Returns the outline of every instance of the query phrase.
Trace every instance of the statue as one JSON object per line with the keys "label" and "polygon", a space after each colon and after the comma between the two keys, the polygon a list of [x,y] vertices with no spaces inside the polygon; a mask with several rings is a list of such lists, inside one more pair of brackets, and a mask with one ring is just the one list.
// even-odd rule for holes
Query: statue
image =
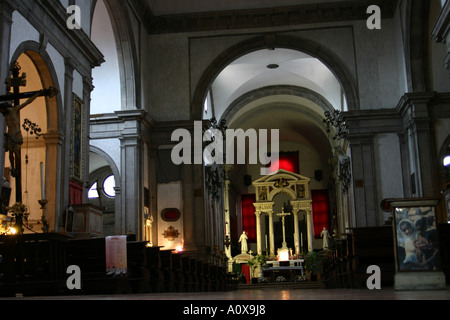
{"label": "statue", "polygon": [[248,238],[245,231],[244,230],[239,239],[239,241],[241,244],[241,253],[247,253],[248,249],[248,245],[247,242]]}
{"label": "statue", "polygon": [[15,163],[15,159],[20,160],[20,148],[23,143],[23,139],[21,131],[20,115],[20,111],[25,107],[34,101],[38,97],[43,95],[43,91],[39,91],[30,98],[25,102],[17,106],[13,106],[9,103],[4,103],[0,104],[0,111],[5,118],[8,130],[8,131],[5,135],[5,150],[9,153],[9,157],[11,164],[11,174],[14,178],[17,176]]}
{"label": "statue", "polygon": [[330,247],[329,244],[330,236],[328,230],[324,227],[321,233],[321,235],[323,239],[323,249],[328,249]]}

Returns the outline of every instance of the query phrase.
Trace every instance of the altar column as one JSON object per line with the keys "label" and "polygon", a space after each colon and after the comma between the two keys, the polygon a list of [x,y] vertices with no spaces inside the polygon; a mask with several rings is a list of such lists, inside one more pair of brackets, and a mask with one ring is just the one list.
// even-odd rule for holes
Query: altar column
{"label": "altar column", "polygon": [[256,238],[257,244],[257,254],[260,255],[262,254],[261,239],[261,216],[262,212],[258,210],[258,211],[255,212],[256,218],[256,225],[257,231],[256,229],[257,235],[257,240]]}
{"label": "altar column", "polygon": [[308,246],[308,252],[312,252],[313,250],[313,238],[312,219],[312,214],[311,209],[306,209],[305,212],[306,212],[307,220],[307,228]]}
{"label": "altar column", "polygon": [[295,250],[295,254],[298,255],[300,254],[300,247],[299,234],[298,219],[298,215],[299,211],[297,210],[293,210],[294,218],[294,240]]}
{"label": "altar column", "polygon": [[270,210],[266,213],[268,213],[269,219],[269,240],[270,256],[275,256],[275,251],[274,236],[273,217],[273,210]]}

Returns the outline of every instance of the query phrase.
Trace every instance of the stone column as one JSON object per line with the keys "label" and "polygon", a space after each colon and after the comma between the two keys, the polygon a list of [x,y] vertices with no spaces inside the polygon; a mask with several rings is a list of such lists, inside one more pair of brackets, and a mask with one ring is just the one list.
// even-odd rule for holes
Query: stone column
{"label": "stone column", "polygon": [[[93,83],[93,78],[84,76],[83,79],[83,97],[82,97],[84,104],[83,109],[83,113],[82,117],[84,118],[82,122],[83,127],[82,132],[90,133],[90,120],[91,94],[94,88]],[[84,149],[82,150],[83,157],[82,161],[84,166],[82,174],[83,184],[84,189],[83,192],[83,203],[88,203],[89,201],[87,194],[87,191],[90,186],[86,185],[89,180],[89,156],[90,142],[89,135],[84,135],[86,136],[82,137],[83,141],[82,145]]]}
{"label": "stone column", "polygon": [[256,238],[257,244],[257,254],[260,255],[262,254],[261,239],[261,216],[262,212],[261,211],[257,211],[255,212],[256,218],[256,226],[257,240]]}
{"label": "stone column", "polygon": [[65,211],[58,212],[56,205],[58,200],[57,195],[57,183],[56,178],[59,176],[54,177],[49,174],[49,172],[54,172],[52,168],[58,168],[58,149],[61,143],[61,138],[59,133],[47,133],[42,137],[44,138],[46,154],[45,169],[45,179],[46,197],[48,201],[45,211],[45,217],[49,224],[49,230],[59,232],[58,228],[65,220]]}
{"label": "stone column", "polygon": [[143,197],[144,187],[143,166],[144,159],[143,150],[144,138],[143,134],[152,128],[152,121],[146,112],[141,110],[132,110],[128,111],[116,111],[115,113],[123,123],[122,130],[120,134],[121,152],[121,205],[120,210],[116,210],[116,234],[126,234],[130,233],[135,234],[138,240],[142,239],[143,235],[143,226],[145,225],[144,216],[144,201]]}
{"label": "stone column", "polygon": [[[224,212],[225,218],[224,216],[225,232],[225,239],[227,239],[231,240],[230,223],[231,223],[230,218],[229,194],[229,186],[231,182],[230,179],[230,172],[234,166],[230,165],[225,165],[224,168],[225,179],[224,184]],[[226,255],[230,260],[230,262],[232,258],[231,253],[231,244],[229,247],[225,246],[225,251]],[[232,272],[232,269],[228,271]]]}
{"label": "stone column", "polygon": [[405,129],[409,134],[409,149],[411,156],[409,169],[413,172],[408,173],[409,178],[413,173],[415,174],[416,190],[411,190],[411,196],[420,197],[439,197],[440,194],[438,186],[439,176],[436,164],[437,162],[437,156],[435,136],[432,117],[430,110],[430,103],[435,97],[435,92],[422,92],[418,93],[407,94],[403,97],[400,109]]}
{"label": "stone column", "polygon": [[306,209],[307,223],[307,229],[308,247],[308,252],[312,252],[313,250],[313,237],[312,218],[312,214],[311,209]]}
{"label": "stone column", "polygon": [[[0,1],[0,38],[1,42],[0,51],[0,79],[2,84],[5,79],[9,76],[9,61],[10,57],[9,57],[11,34],[12,17],[13,9],[9,1]],[[0,154],[2,155],[0,158],[0,168],[5,168],[4,145],[4,137],[3,133],[6,131],[6,123],[4,117],[0,117],[0,131],[2,134],[0,134]],[[0,95],[6,94],[5,85],[0,85]],[[2,174],[3,177],[3,171]]]}
{"label": "stone column", "polygon": [[270,256],[275,256],[275,252],[274,235],[273,216],[274,213],[273,210],[269,210],[267,213],[269,217],[269,240]]}
{"label": "stone column", "polygon": [[300,243],[299,236],[298,217],[298,210],[294,210],[293,215],[294,213],[294,237],[295,253],[296,255],[300,254]]}
{"label": "stone column", "polygon": [[[73,60],[67,57],[64,61],[65,62],[64,85],[64,97],[62,97],[65,115],[65,123],[67,124],[64,129],[64,144],[62,149],[63,153],[61,161],[61,178],[62,186],[60,189],[55,191],[59,193],[60,212],[64,215],[70,204],[70,171],[71,137],[73,106],[73,83],[74,79],[73,75],[75,68],[75,64]],[[58,219],[58,225],[61,230],[64,230],[64,223],[65,219]],[[49,150],[47,152],[48,155]]]}

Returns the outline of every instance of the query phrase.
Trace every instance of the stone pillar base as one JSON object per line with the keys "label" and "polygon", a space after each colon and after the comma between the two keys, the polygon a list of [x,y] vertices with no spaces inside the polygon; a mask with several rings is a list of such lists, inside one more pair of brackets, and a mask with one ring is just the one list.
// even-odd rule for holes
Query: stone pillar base
{"label": "stone pillar base", "polygon": [[430,290],[442,290],[446,289],[446,283],[445,274],[442,272],[403,272],[399,273],[396,273],[394,279],[394,286],[395,290],[401,291]]}

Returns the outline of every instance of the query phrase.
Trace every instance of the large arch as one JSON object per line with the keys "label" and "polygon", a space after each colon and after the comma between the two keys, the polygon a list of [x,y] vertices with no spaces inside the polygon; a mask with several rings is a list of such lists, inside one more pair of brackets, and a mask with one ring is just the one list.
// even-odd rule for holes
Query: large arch
{"label": "large arch", "polygon": [[133,31],[133,24],[129,15],[129,10],[126,2],[118,0],[104,0],[105,5],[109,15],[114,34],[117,49],[119,68],[121,83],[121,110],[141,109],[140,96],[140,82],[138,56],[136,48],[136,43]]}
{"label": "large arch", "polygon": [[[61,133],[64,129],[64,125],[62,108],[62,99],[57,75],[50,57],[43,46],[33,41],[27,41],[20,44],[16,49],[10,60],[10,67],[14,65],[18,59],[24,55],[30,60],[38,75],[42,88],[55,87],[58,93],[55,97],[45,97],[46,121],[46,126],[43,137],[45,149],[43,161],[45,161],[45,191],[48,202],[45,213],[49,226],[50,231],[56,230],[58,226],[61,213],[61,194],[57,191],[62,189],[62,175],[59,169],[62,165],[62,152]],[[35,211],[40,212],[39,208],[33,205],[30,210],[34,208]],[[35,169],[38,166],[34,164]],[[33,179],[37,179],[34,175]]]}
{"label": "large arch", "polygon": [[282,85],[275,85],[273,86],[269,86],[254,90],[243,95],[235,100],[227,109],[223,114],[221,119],[225,120],[227,124],[236,114],[240,110],[253,101],[262,98],[275,95],[291,95],[307,99],[311,101],[318,106],[322,108],[324,112],[327,111],[333,112],[333,107],[324,97],[317,93],[307,88],[300,87],[296,86]]}
{"label": "large arch", "polygon": [[223,69],[233,61],[240,57],[257,50],[271,48],[282,48],[300,51],[320,60],[323,63],[332,71],[343,87],[347,100],[349,110],[359,110],[359,101],[356,81],[350,71],[336,54],[313,41],[289,35],[271,34],[273,35],[261,35],[239,43],[231,47],[216,58],[207,68],[203,74],[193,95],[191,107],[191,119],[202,119],[203,104],[210,86]]}

